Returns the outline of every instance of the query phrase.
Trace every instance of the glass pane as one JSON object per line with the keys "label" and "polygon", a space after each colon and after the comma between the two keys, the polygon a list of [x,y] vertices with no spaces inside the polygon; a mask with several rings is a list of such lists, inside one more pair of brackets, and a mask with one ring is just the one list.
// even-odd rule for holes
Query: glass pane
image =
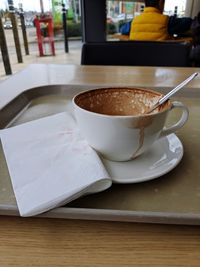
{"label": "glass pane", "polygon": [[[107,40],[111,41],[114,40],[127,40],[128,38],[129,32],[128,32],[130,24],[128,25],[127,23],[131,21],[134,17],[142,13],[143,11],[145,6],[144,1],[140,0],[136,1],[131,1],[126,0],[122,1],[107,0],[106,4],[107,10]],[[185,15],[186,0],[165,0],[164,14],[168,15],[170,16],[175,14],[179,17],[184,17]],[[127,25],[123,30],[122,31],[122,26],[126,24]]]}
{"label": "glass pane", "polygon": [[120,33],[121,27],[128,22],[130,22],[134,17],[138,15],[143,11],[144,7],[144,3],[140,1],[136,2],[130,1],[119,1],[107,0],[107,40],[111,40],[116,37],[114,35]]}

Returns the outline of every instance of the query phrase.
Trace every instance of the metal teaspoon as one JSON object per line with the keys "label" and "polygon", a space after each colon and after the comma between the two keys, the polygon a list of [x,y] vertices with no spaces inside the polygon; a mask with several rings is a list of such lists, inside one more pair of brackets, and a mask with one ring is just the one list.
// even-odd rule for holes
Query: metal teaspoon
{"label": "metal teaspoon", "polygon": [[145,112],[145,114],[149,114],[150,113],[155,109],[166,101],[177,92],[186,85],[198,75],[198,72],[196,72],[194,73],[185,80],[178,85],[168,93],[161,98],[160,97],[159,101],[155,104],[149,109]]}

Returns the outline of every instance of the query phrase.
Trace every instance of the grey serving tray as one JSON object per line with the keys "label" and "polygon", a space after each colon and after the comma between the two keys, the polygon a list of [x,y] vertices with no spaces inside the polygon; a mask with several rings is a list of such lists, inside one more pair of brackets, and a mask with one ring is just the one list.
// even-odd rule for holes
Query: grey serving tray
{"label": "grey serving tray", "polygon": [[[199,139],[200,129],[199,117],[200,111],[200,93],[192,91],[189,94],[187,90],[183,90],[178,99],[188,106],[190,111],[190,117],[187,123],[177,134],[184,146],[184,155],[182,160],[177,167],[167,174],[157,179],[146,182],[135,184],[115,184],[109,189],[103,192],[83,197],[64,206],[50,211],[40,215],[42,217],[102,220],[125,221],[155,223],[186,224],[200,225],[200,166],[199,162],[200,156],[200,143]],[[72,97],[78,92],[95,86],[67,85],[49,85],[32,88],[21,93],[1,108],[0,113],[0,127],[1,129],[67,110],[70,106]],[[0,146],[0,215],[19,215],[4,155]],[[174,114],[169,120],[175,120],[179,114]]]}

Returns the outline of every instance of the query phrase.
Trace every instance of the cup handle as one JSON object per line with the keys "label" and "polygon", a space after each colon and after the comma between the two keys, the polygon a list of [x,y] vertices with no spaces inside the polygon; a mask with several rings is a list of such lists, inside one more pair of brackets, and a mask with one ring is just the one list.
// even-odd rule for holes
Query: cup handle
{"label": "cup handle", "polygon": [[189,111],[187,107],[180,102],[176,101],[175,101],[173,102],[172,103],[171,110],[175,108],[178,108],[182,109],[182,113],[181,117],[178,122],[177,122],[171,126],[167,128],[164,128],[161,132],[160,137],[162,137],[170,134],[175,132],[175,131],[179,129],[185,124],[188,119],[189,115]]}

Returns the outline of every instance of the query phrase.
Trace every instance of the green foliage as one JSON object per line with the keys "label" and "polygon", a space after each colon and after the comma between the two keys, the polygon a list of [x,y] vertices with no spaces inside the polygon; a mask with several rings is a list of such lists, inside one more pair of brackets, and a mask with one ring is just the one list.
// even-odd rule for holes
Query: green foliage
{"label": "green foliage", "polygon": [[68,20],[67,23],[67,27],[68,37],[74,37],[81,36],[82,34],[81,27],[81,23],[79,22],[80,23],[75,23],[70,20]]}
{"label": "green foliage", "polygon": [[107,34],[113,34],[117,32],[117,25],[116,27],[115,23],[108,23],[107,26]]}
{"label": "green foliage", "polygon": [[[82,36],[81,22],[80,24],[80,22],[76,23],[75,22],[71,20],[67,20],[67,31],[68,37],[78,37]],[[61,24],[59,25],[54,25],[54,34],[55,36],[62,35],[63,33],[63,25]]]}

